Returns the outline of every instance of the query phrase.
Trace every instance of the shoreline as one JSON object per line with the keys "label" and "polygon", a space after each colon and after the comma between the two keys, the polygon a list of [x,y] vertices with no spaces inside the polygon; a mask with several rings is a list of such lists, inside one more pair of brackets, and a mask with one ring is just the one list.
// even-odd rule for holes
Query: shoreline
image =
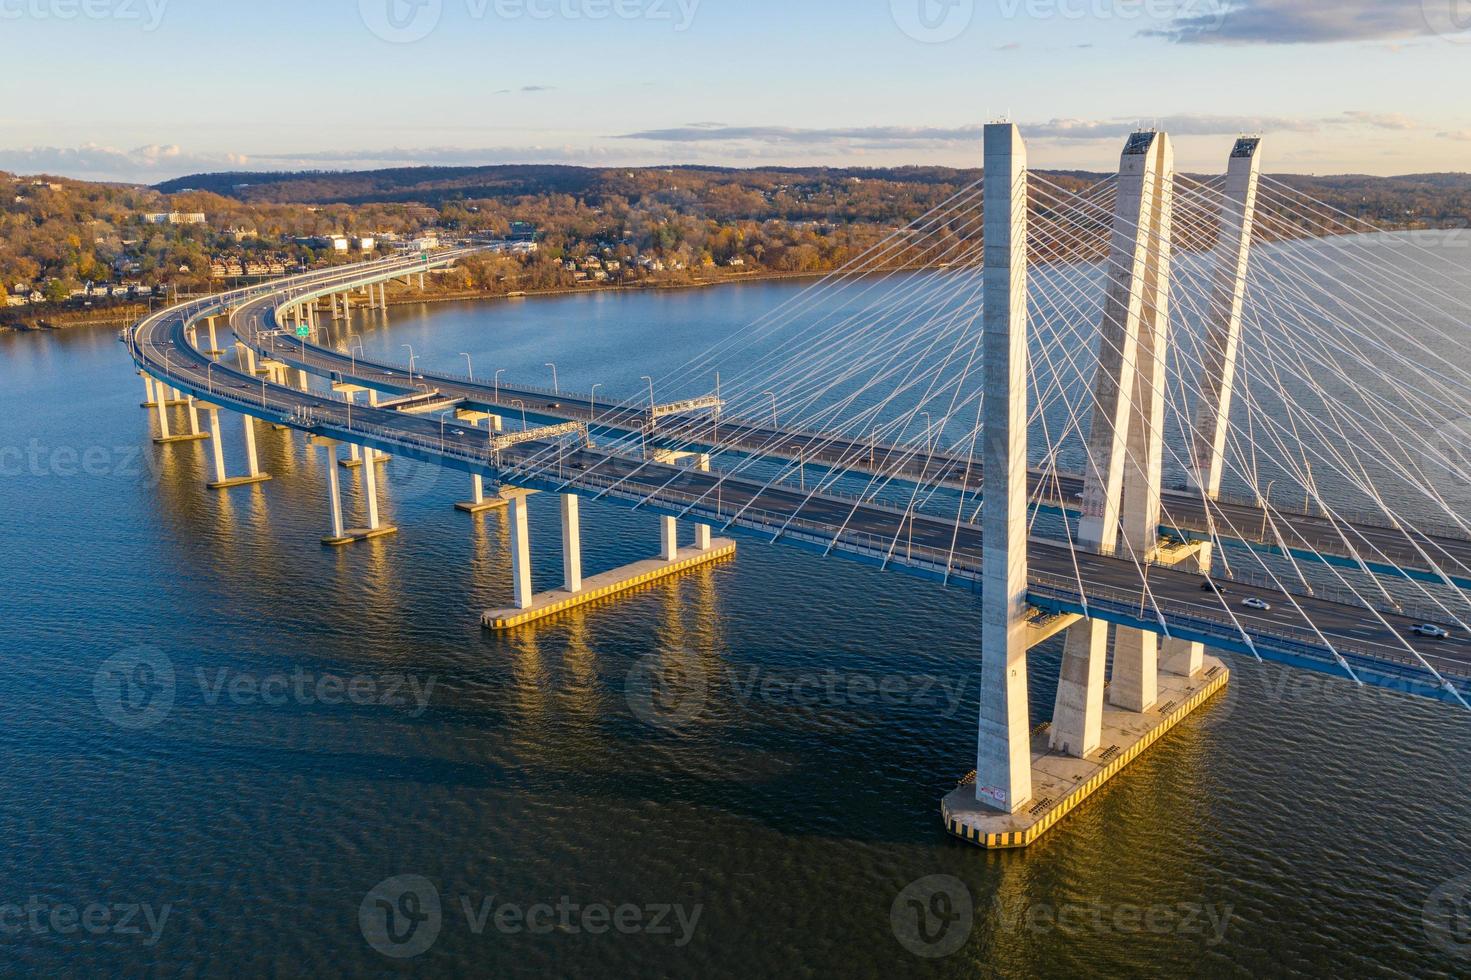
{"label": "shoreline", "polygon": [[[483,290],[453,291],[427,290],[423,294],[389,295],[387,301],[389,307],[439,303],[520,299],[602,293],[686,290],[761,282],[824,278],[840,270],[817,272],[781,272],[739,275],[684,282],[632,284],[600,284],[550,289],[515,290],[507,292]],[[28,323],[0,323],[0,333],[31,334],[51,333],[83,327],[124,326],[135,323],[149,311],[140,305],[105,310],[105,315],[67,314],[38,317]],[[920,271],[931,267],[915,266],[884,271]]]}

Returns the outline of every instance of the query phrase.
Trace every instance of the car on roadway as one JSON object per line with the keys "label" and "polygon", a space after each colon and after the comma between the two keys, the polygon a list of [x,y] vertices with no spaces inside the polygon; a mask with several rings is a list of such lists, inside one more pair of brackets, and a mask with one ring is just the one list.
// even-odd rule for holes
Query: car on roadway
{"label": "car on roadway", "polygon": [[465,430],[456,428],[458,429],[451,430],[451,433],[459,437],[462,437],[466,435]]}
{"label": "car on roadway", "polygon": [[547,404],[548,409],[561,409],[562,405],[557,402],[552,402]]}
{"label": "car on roadway", "polygon": [[1449,637],[1449,631],[1439,625],[1426,623],[1428,624],[1419,624],[1412,628],[1411,632],[1423,637],[1438,639],[1445,639]]}
{"label": "car on roadway", "polygon": [[1242,601],[1242,606],[1264,612],[1272,610],[1271,604],[1257,597],[1249,597]]}
{"label": "car on roadway", "polygon": [[1206,578],[1200,586],[1200,590],[1205,591],[1213,591],[1219,594],[1223,591],[1217,583],[1212,578]]}

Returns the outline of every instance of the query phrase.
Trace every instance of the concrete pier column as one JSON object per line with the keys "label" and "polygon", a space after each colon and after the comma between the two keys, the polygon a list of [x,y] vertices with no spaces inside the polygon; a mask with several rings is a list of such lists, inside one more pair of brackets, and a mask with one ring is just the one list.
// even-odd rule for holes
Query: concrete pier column
{"label": "concrete pier column", "polygon": [[155,403],[159,429],[159,440],[167,440],[171,438],[168,403],[169,399],[169,387],[158,381],[155,387],[157,395]]}
{"label": "concrete pier column", "polygon": [[1064,650],[1049,737],[1050,748],[1082,759],[1100,747],[1109,625],[1101,620],[1084,620],[1074,625],[1066,632]]}
{"label": "concrete pier column", "polygon": [[[351,465],[355,466],[361,463],[361,449],[355,442],[350,445],[350,459]],[[355,404],[355,391],[349,390],[344,393],[344,399],[349,404]]]}
{"label": "concrete pier column", "polygon": [[418,288],[420,292],[423,292],[425,288],[425,278],[422,272],[418,274]]}
{"label": "concrete pier column", "polygon": [[188,396],[187,401],[187,408],[190,425],[190,434],[194,436],[199,436],[202,434],[199,420],[198,410],[198,405],[193,396]]}
{"label": "concrete pier column", "polygon": [[145,373],[141,375],[145,385],[145,400],[142,407],[149,408],[153,408],[157,399],[155,392],[155,385],[151,376]]}
{"label": "concrete pier column", "polygon": [[661,517],[661,540],[660,557],[665,561],[672,562],[677,560],[678,554],[677,531],[677,520],[672,517]]}
{"label": "concrete pier column", "polygon": [[210,356],[215,359],[218,360],[220,350],[217,337],[216,324],[216,317],[210,317],[207,322],[208,326],[210,345]]}
{"label": "concrete pier column", "polygon": [[351,315],[351,294],[345,290],[341,297],[343,316],[344,320],[349,320]]}
{"label": "concrete pier column", "polygon": [[[695,530],[695,546],[702,551],[710,551],[712,538],[712,530],[709,525],[697,524]],[[703,453],[698,455],[696,467],[700,472],[710,473],[711,465],[711,458],[709,453]]]}
{"label": "concrete pier column", "polygon": [[327,462],[329,505],[331,526],[330,535],[324,539],[324,544],[333,545],[347,542],[351,540],[345,533],[341,500],[337,445],[336,441],[325,441],[324,447],[327,451]]}
{"label": "concrete pier column", "polygon": [[988,482],[982,504],[983,537],[981,671],[975,795],[980,804],[1009,814],[1021,810],[1033,796],[1027,670],[1027,522],[1028,234],[1028,189],[1026,149],[1015,125],[987,124],[984,131],[984,184],[983,355],[984,373],[983,464]]}
{"label": "concrete pier column", "polygon": [[219,420],[219,410],[215,408],[208,408],[210,434],[211,438],[215,480],[215,484],[224,484],[227,479],[222,437]]}
{"label": "concrete pier column", "polygon": [[253,417],[249,415],[242,415],[247,462],[247,472],[249,477],[254,478],[261,476],[258,458]]}
{"label": "concrete pier column", "polygon": [[298,381],[300,389],[304,392],[310,392],[310,377],[308,372],[304,369],[298,369]]}
{"label": "concrete pier column", "polygon": [[375,463],[376,451],[370,447],[363,447],[364,463],[361,469],[363,474],[363,490],[367,513],[369,531],[377,531],[381,528],[377,492],[377,484]]}
{"label": "concrete pier column", "polygon": [[564,589],[573,595],[582,591],[582,564],[580,534],[579,498],[572,494],[562,494],[561,499],[562,537],[564,569]]}
{"label": "concrete pier column", "polygon": [[1109,703],[1125,710],[1140,712],[1151,709],[1158,698],[1158,636],[1152,632],[1130,628],[1119,627],[1115,636],[1113,667],[1109,688]]}
{"label": "concrete pier column", "polygon": [[528,499],[525,495],[515,495],[509,505],[513,586],[515,609],[529,609],[533,602],[529,546]]}

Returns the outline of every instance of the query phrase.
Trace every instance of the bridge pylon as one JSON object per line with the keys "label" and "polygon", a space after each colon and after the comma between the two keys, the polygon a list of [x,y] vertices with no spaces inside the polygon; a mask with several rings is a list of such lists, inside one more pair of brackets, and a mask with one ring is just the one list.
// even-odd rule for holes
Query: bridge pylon
{"label": "bridge pylon", "polygon": [[1033,796],[1027,673],[1028,632],[1027,487],[1028,269],[1027,263],[1028,189],[1026,149],[1016,126],[1007,122],[985,126],[983,320],[982,342],[984,373],[983,462],[986,484],[982,502],[983,552],[982,591],[982,663],[975,799],[1006,814],[1019,811]]}
{"label": "bridge pylon", "polygon": [[[1104,555],[1116,554],[1122,520],[1127,544],[1141,562],[1153,556],[1158,534],[1164,370],[1168,332],[1169,257],[1167,240],[1154,237],[1171,229],[1173,157],[1166,134],[1139,131],[1129,136],[1121,156],[1096,372],[1093,384],[1093,414],[1084,465],[1083,505],[1075,543],[1081,549]],[[1109,625],[1091,618],[1075,625],[1067,634],[1049,741],[1053,749],[1082,759],[1100,747]],[[1121,629],[1116,633],[1113,704],[1137,711],[1147,710],[1157,698],[1157,641],[1153,634]],[[1126,484],[1130,490],[1128,515],[1124,513]]]}
{"label": "bridge pylon", "polygon": [[[1260,137],[1238,138],[1229,159],[1215,250],[1213,298],[1208,315],[1190,462],[1187,477],[1190,488],[1213,500],[1219,496],[1224,472],[1224,456],[1235,382],[1247,270],[1254,223],[1260,168]],[[1161,668],[1171,673],[1194,677],[1203,668],[1204,644],[1166,637],[1162,645]],[[1201,543],[1195,557],[1201,574],[1211,574],[1214,548],[1210,540]]]}
{"label": "bridge pylon", "polygon": [[[1157,633],[1132,626],[1116,626],[1111,686],[1104,686],[1110,624],[1090,617],[1085,593],[1081,615],[1075,612],[1049,625],[1029,622],[1027,551],[1027,199],[1025,151],[1014,126],[986,126],[983,295],[984,449],[981,719],[974,786],[966,780],[941,803],[947,831],[985,847],[1003,848],[1028,846],[1227,682],[1230,673],[1213,658],[1192,675],[1160,677]],[[1093,418],[1087,438],[1082,512],[1074,545],[1079,550],[1114,556],[1122,543],[1139,563],[1183,561],[1198,550],[1192,546],[1161,552],[1160,537],[1164,399],[1170,318],[1169,304],[1174,167],[1169,137],[1161,132],[1131,134],[1121,156],[1093,395]],[[1027,702],[1027,649],[1059,629],[1067,630],[1052,723],[1032,731]]]}

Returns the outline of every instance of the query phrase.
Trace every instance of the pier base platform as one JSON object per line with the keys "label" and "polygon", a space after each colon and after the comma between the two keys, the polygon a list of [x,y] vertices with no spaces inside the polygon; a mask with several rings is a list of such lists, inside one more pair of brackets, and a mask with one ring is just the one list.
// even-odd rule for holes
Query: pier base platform
{"label": "pier base platform", "polygon": [[163,445],[187,442],[202,441],[211,437],[208,433],[186,434],[164,437],[156,437],[152,440],[154,444]]}
{"label": "pier base platform", "polygon": [[395,526],[386,526],[375,529],[366,529],[358,528],[346,530],[341,537],[326,536],[322,540],[322,545],[332,547],[339,547],[384,537],[398,533],[399,529]]}
{"label": "pier base platform", "polygon": [[268,482],[272,479],[271,474],[263,473],[255,476],[246,476],[231,478],[221,481],[211,482],[206,485],[209,490],[220,490]]}
{"label": "pier base platform", "polygon": [[1192,678],[1160,673],[1159,698],[1153,710],[1141,713],[1126,711],[1104,704],[1101,747],[1084,759],[1052,751],[1045,724],[1032,734],[1032,801],[1014,814],[1002,814],[976,800],[973,773],[941,801],[941,813],[947,831],[971,843],[991,849],[1026,848],[1112,778],[1135,758],[1228,683],[1229,671],[1219,659],[1207,655],[1201,673]]}
{"label": "pier base platform", "polygon": [[675,562],[658,559],[649,559],[585,578],[583,591],[574,594],[558,589],[536,595],[528,608],[495,610],[484,614],[482,621],[486,628],[499,631],[507,630],[556,615],[572,608],[586,605],[637,589],[697,567],[730,558],[735,554],[736,544],[733,540],[719,538],[712,540],[710,549],[703,551],[693,547],[680,548]]}

